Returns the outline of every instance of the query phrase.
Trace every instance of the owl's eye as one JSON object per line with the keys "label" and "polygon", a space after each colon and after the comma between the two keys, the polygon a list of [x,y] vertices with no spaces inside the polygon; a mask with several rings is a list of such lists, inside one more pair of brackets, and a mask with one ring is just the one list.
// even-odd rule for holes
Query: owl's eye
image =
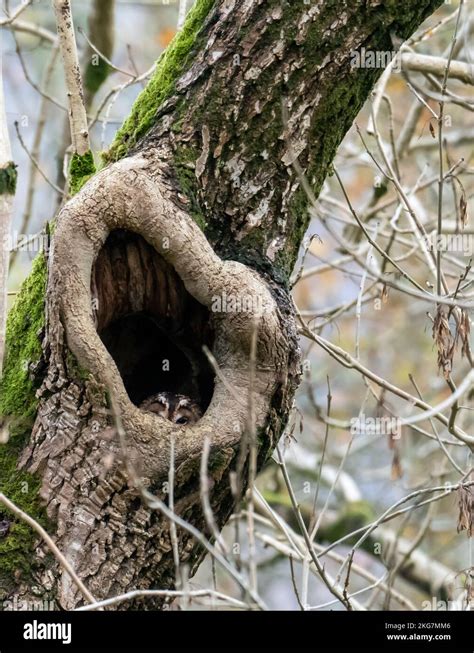
{"label": "owl's eye", "polygon": [[182,416],[178,418],[175,423],[183,425],[188,423],[188,418],[183,416]]}

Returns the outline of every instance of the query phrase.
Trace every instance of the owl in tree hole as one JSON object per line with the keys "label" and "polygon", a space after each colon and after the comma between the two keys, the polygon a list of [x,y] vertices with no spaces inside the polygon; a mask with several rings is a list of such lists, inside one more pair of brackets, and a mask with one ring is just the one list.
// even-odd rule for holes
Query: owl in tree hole
{"label": "owl in tree hole", "polygon": [[202,411],[199,405],[190,398],[184,395],[167,392],[160,392],[149,397],[140,404],[140,409],[159,415],[172,422],[179,425],[191,425],[196,423],[202,416]]}

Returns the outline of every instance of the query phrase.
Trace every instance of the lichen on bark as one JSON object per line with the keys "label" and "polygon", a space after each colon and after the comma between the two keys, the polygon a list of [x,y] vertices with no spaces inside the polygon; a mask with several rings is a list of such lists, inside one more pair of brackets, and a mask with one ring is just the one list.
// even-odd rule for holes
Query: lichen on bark
{"label": "lichen on bark", "polygon": [[[355,69],[351,64],[351,53],[361,47],[393,51],[392,31],[407,37],[414,28],[442,0],[430,0],[405,6],[403,20],[398,20],[399,7],[373,2],[336,2],[304,3],[279,1],[240,3],[217,3],[215,11],[206,23],[198,52],[154,114],[137,147],[150,157],[159,142],[170,141],[172,150],[170,165],[183,193],[189,200],[194,217],[221,256],[241,261],[268,275],[279,283],[287,283],[297,257],[302,237],[309,223],[308,200],[291,165],[296,156],[317,197],[337,148],[380,73],[380,69]],[[289,120],[287,126],[282,119],[282,102],[288,103]]]}

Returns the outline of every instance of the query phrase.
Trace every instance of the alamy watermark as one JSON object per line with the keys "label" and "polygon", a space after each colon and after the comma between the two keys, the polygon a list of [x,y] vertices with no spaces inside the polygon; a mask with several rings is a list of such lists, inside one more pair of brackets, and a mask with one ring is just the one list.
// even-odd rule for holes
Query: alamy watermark
{"label": "alamy watermark", "polygon": [[45,611],[54,611],[58,609],[55,601],[51,600],[41,599],[25,600],[15,597],[10,600],[6,600],[1,603],[3,611],[36,611],[40,612]]}
{"label": "alamy watermark", "polygon": [[423,237],[427,248],[435,252],[449,252],[461,254],[468,256],[474,254],[474,234],[456,233],[449,234],[437,233],[435,230],[430,233],[426,233]]}
{"label": "alamy watermark", "polygon": [[350,431],[352,435],[366,435],[375,436],[390,435],[394,440],[398,440],[401,438],[402,428],[401,418],[385,416],[381,417],[368,417],[362,413],[356,417],[350,420],[351,426]]}
{"label": "alamy watermark", "polygon": [[465,610],[470,610],[474,609],[474,599],[471,599],[468,604],[465,599],[451,600],[443,600],[436,597],[431,597],[431,599],[424,600],[421,604],[421,609],[425,611],[442,611]]}
{"label": "alamy watermark", "polygon": [[351,68],[364,69],[384,69],[391,65],[392,65],[392,72],[401,72],[401,58],[397,56],[398,52],[394,50],[371,50],[361,46],[360,50],[355,50],[351,51]]}
{"label": "alamy watermark", "polygon": [[24,629],[23,638],[26,640],[59,640],[64,644],[70,644],[72,640],[72,625],[69,623],[44,623],[34,619],[33,621],[25,624]]}
{"label": "alamy watermark", "polygon": [[31,235],[19,233],[18,231],[15,231],[5,237],[2,244],[5,251],[13,251],[37,253],[44,252],[48,252],[49,246],[49,236],[45,233],[39,233]]}
{"label": "alamy watermark", "polygon": [[221,295],[213,295],[211,302],[211,311],[215,313],[241,313],[262,314],[272,309],[260,294],[255,295],[245,294],[239,295],[229,294],[224,291]]}

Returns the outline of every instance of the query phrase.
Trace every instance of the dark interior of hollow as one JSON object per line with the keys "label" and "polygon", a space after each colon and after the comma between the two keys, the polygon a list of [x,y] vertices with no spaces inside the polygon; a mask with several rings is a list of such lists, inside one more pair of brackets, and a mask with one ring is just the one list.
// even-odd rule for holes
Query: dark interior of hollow
{"label": "dark interior of hollow", "polygon": [[209,311],[188,293],[174,268],[140,235],[124,230],[116,230],[111,233],[99,253],[93,269],[91,290],[93,311],[97,330],[104,344],[116,363],[131,401],[137,405],[154,393],[166,391],[189,396],[205,410],[210,402],[214,386],[214,375],[202,348],[205,344],[212,350],[213,335]]}

